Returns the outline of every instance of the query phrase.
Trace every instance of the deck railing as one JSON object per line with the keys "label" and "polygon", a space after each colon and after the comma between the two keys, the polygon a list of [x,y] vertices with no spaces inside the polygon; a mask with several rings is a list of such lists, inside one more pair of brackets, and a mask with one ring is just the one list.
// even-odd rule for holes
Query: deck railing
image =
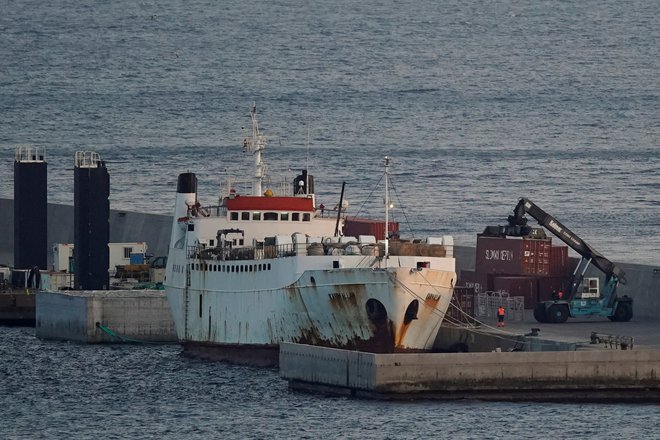
{"label": "deck railing", "polygon": [[227,246],[221,247],[187,246],[187,257],[190,259],[196,259],[214,261],[258,260],[265,259],[271,259],[292,256],[296,255],[294,244],[280,244],[282,245],[264,246],[258,246],[254,247],[250,246],[236,247]]}

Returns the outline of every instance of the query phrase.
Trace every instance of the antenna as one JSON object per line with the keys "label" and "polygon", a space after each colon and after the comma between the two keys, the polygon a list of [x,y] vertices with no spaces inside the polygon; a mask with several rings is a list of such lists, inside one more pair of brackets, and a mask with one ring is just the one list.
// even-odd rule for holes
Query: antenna
{"label": "antenna", "polygon": [[389,258],[389,209],[390,205],[389,198],[389,192],[388,188],[389,184],[389,166],[390,158],[386,155],[384,159],[384,163],[385,191],[385,251],[385,259]]}
{"label": "antenna", "polygon": [[307,194],[309,194],[310,193],[309,188],[309,177],[310,173],[309,166],[309,160],[310,138],[310,134],[309,117],[308,115],[307,126],[307,139],[306,160],[306,169],[307,171],[305,175],[305,186]]}

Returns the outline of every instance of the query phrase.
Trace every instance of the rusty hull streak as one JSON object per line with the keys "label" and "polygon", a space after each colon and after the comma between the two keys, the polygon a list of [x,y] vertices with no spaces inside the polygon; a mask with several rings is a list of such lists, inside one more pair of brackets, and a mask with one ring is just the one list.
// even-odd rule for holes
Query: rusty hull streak
{"label": "rusty hull streak", "polygon": [[402,324],[400,328],[396,332],[396,336],[395,347],[399,348],[402,344],[403,339],[404,339],[408,329],[414,320],[406,324]]}
{"label": "rusty hull streak", "polygon": [[[418,319],[424,315],[428,315],[428,312],[433,313],[440,299],[438,298],[427,297],[422,304],[422,308],[420,310],[417,315]],[[395,348],[401,348],[404,339],[408,330],[412,324],[416,320],[413,320],[407,324],[403,323],[396,333],[396,337]]]}
{"label": "rusty hull streak", "polygon": [[[309,322],[310,327],[301,329],[299,336],[292,338],[292,342],[303,344],[362,351],[377,353],[393,353],[395,348],[394,339],[395,332],[393,323],[389,320],[376,324],[368,321],[365,315],[365,322],[368,322],[372,332],[372,337],[365,339],[356,335],[349,321],[347,329],[354,335],[346,340],[339,335],[332,339],[324,339],[315,325],[301,296],[296,283],[286,288],[290,296],[297,296],[305,309]],[[332,309],[338,313],[345,314],[346,310],[359,311],[358,297],[366,297],[365,285],[360,284],[346,284],[333,286],[334,292],[329,297],[329,303]],[[326,295],[319,292],[318,295]],[[315,290],[315,287],[309,287]]]}
{"label": "rusty hull streak", "polygon": [[334,287],[335,291],[335,294],[331,295],[329,299],[331,307],[338,310],[343,309],[347,309],[358,310],[358,306],[357,299],[358,295],[362,296],[366,295],[365,286],[361,284],[348,284],[346,285],[338,285]]}
{"label": "rusty hull streak", "polygon": [[[417,315],[418,319],[423,319],[431,313],[435,313],[435,308],[439,301],[439,299],[428,298],[423,302],[422,306]],[[397,333],[396,348],[405,351],[410,351],[410,350],[402,348],[403,341],[409,328],[417,320],[413,320],[407,324],[403,323],[402,325]],[[412,350],[415,352],[419,352],[421,350]]]}
{"label": "rusty hull streak", "polygon": [[293,342],[303,344],[351,350],[356,350],[373,353],[395,353],[394,338],[394,327],[392,321],[388,320],[380,325],[374,325],[373,337],[366,339],[355,336],[347,341],[331,340],[321,339],[317,329],[316,328],[308,329],[302,329],[300,336],[293,338]]}

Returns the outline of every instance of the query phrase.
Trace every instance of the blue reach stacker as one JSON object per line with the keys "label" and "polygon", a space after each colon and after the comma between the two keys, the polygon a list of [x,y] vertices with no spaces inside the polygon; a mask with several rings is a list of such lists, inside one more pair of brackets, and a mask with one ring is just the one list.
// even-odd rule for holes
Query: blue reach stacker
{"label": "blue reach stacker", "polygon": [[[541,323],[565,323],[569,317],[603,316],[613,321],[629,321],[633,315],[633,299],[625,295],[620,298],[617,294],[617,285],[626,283],[625,272],[585,242],[555,218],[547,213],[527,198],[521,198],[508,219],[508,226],[488,226],[484,233],[493,236],[515,236],[533,238],[545,235],[542,229],[528,226],[525,215],[528,214],[579,254],[581,258],[573,273],[572,287],[567,297],[538,303],[534,310],[534,318]],[[605,274],[605,285],[600,289],[598,278],[585,278],[584,274],[591,264]]]}

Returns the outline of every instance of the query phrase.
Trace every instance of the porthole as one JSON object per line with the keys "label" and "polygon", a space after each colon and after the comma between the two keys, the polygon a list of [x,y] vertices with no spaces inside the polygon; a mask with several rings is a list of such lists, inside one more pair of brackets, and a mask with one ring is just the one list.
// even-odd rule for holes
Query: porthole
{"label": "porthole", "polygon": [[371,298],[366,303],[366,309],[367,315],[371,321],[375,323],[385,321],[387,317],[387,312],[383,303],[378,300]]}

